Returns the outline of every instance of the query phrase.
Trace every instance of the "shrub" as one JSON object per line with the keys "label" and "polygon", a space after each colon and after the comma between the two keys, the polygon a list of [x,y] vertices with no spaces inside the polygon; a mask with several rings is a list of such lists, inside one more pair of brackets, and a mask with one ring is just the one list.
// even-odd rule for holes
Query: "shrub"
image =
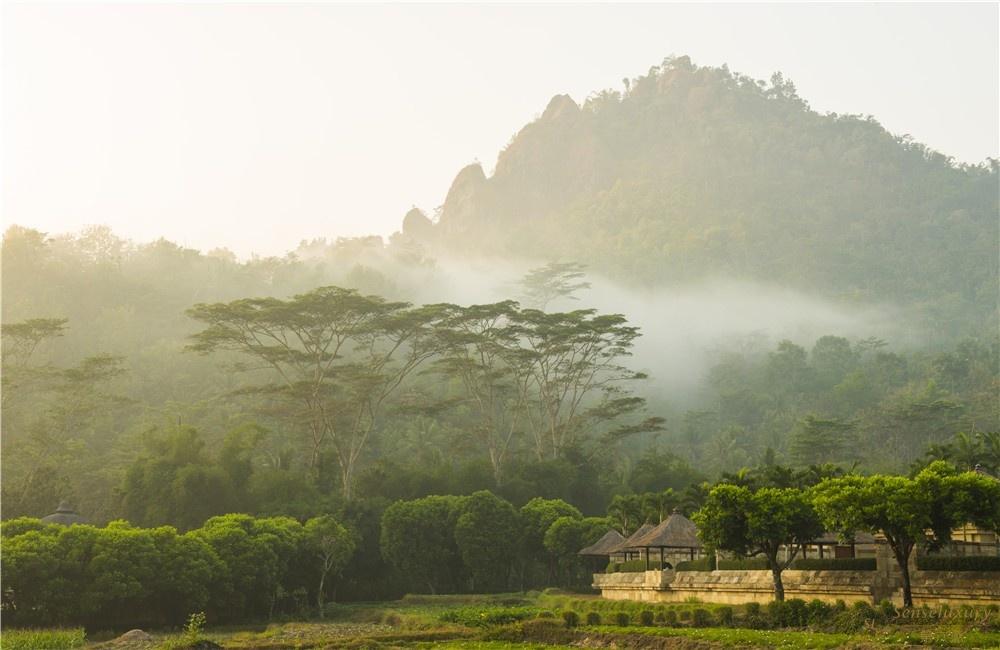
{"label": "shrub", "polygon": [[762,612],[761,604],[757,602],[749,602],[745,604],[745,615],[743,623],[744,626],[751,629],[766,629],[769,625],[766,617]]}
{"label": "shrub", "polygon": [[774,600],[768,603],[767,608],[767,617],[772,627],[785,627],[788,623],[788,610],[786,602]]}
{"label": "shrub", "polygon": [[664,623],[669,626],[676,626],[678,623],[678,616],[676,611],[672,609],[668,609],[663,613],[664,617]]}
{"label": "shrub", "polygon": [[709,627],[713,625],[713,619],[710,612],[708,610],[701,608],[697,608],[693,610],[692,617],[692,624],[696,627]]}
{"label": "shrub", "polygon": [[879,616],[871,604],[865,601],[858,601],[852,604],[851,610],[863,616],[869,620],[873,620]]}
{"label": "shrub", "polygon": [[798,598],[794,598],[789,600],[785,601],[785,607],[786,611],[785,618],[785,626],[803,627],[807,625],[808,619],[807,603],[803,600]]}
{"label": "shrub", "polygon": [[654,625],[654,614],[651,610],[646,609],[639,612],[639,621],[642,626],[648,627]]}
{"label": "shrub", "polygon": [[686,610],[681,610],[679,614],[679,617],[681,621],[689,621],[691,618],[691,612],[692,611],[684,609]]}
{"label": "shrub", "polygon": [[816,558],[796,559],[792,564],[791,568],[797,570],[868,571],[872,571],[876,570],[876,560],[873,558],[848,558],[838,559],[828,558],[822,559]]}
{"label": "shrub", "polygon": [[878,605],[878,609],[884,620],[887,620],[893,618],[897,615],[897,610],[893,603],[887,599],[882,599]]}
{"label": "shrub", "polygon": [[968,556],[958,557],[936,556],[918,556],[916,558],[916,565],[919,570],[930,571],[1000,571],[1000,556]]}
{"label": "shrub", "polygon": [[733,607],[728,606],[724,606],[716,609],[716,616],[720,625],[730,627],[733,625],[735,619]]}
{"label": "shrub", "polygon": [[580,616],[574,611],[570,610],[562,613],[562,617],[565,625],[568,628],[573,628],[578,626],[580,622]]}
{"label": "shrub", "polygon": [[586,624],[592,626],[601,625],[601,617],[599,613],[594,611],[589,611],[586,616]]}
{"label": "shrub", "polygon": [[819,599],[813,599],[807,604],[806,609],[807,623],[810,625],[817,625],[825,623],[831,616],[834,608]]}
{"label": "shrub", "polygon": [[536,616],[536,618],[541,619],[551,619],[555,618],[555,614],[553,612],[546,610],[541,610]]}
{"label": "shrub", "polygon": [[880,612],[876,611],[870,604],[864,601],[857,601],[850,608],[838,613],[834,619],[833,626],[834,631],[844,633],[853,633],[862,629],[868,623],[880,619]]}
{"label": "shrub", "polygon": [[661,625],[666,624],[666,617],[664,611],[660,610],[655,613],[654,618],[654,624]]}
{"label": "shrub", "polygon": [[614,617],[615,624],[621,627],[625,627],[629,625],[630,619],[628,612],[617,612]]}
{"label": "shrub", "polygon": [[841,612],[846,611],[847,607],[846,602],[841,599],[836,599],[833,607],[834,611],[838,613]]}
{"label": "shrub", "polygon": [[562,645],[570,643],[574,640],[574,633],[553,619],[535,619],[522,622],[516,629],[505,627],[497,628],[492,632],[487,633],[486,640],[500,640],[517,643],[528,641],[541,644],[556,645]]}
{"label": "shrub", "polygon": [[207,621],[206,616],[204,612],[197,612],[189,615],[187,622],[184,628],[184,638],[192,644],[197,642],[201,639],[205,625]]}

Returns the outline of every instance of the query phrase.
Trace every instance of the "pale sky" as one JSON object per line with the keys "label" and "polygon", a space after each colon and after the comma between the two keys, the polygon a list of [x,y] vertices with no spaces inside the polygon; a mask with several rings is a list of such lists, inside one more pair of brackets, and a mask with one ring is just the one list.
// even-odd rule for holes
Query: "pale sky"
{"label": "pale sky", "polygon": [[874,115],[890,132],[905,134],[959,160],[973,162],[998,156],[998,60],[998,4],[985,4],[441,5],[252,4],[7,4],[2,9],[2,219],[56,234],[99,223],[140,242],[162,237],[202,250],[223,245],[239,253],[283,254],[304,238],[392,233],[413,204],[432,214],[460,167],[479,159],[490,174],[500,150],[519,128],[540,114],[553,94],[568,93],[579,102],[596,89],[621,88],[622,77],[641,75],[669,54],[688,54],[698,65],[721,65],[761,79],[780,69],[815,110]]}

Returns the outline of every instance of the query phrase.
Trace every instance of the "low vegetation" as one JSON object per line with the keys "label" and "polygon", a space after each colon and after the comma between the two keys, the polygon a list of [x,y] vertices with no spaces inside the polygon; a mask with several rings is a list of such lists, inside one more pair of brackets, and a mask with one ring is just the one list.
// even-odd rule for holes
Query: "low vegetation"
{"label": "low vegetation", "polygon": [[[1000,645],[1000,614],[997,607],[923,608],[901,611],[888,602],[877,604],[789,600],[733,606],[698,602],[652,603],[607,600],[558,592],[532,593],[456,596],[411,596],[391,603],[327,604],[325,620],[279,623],[250,627],[206,627],[200,614],[191,616],[182,632],[154,636],[140,650],[165,650],[196,647],[198,641],[209,641],[232,650],[277,650],[285,648],[412,647],[481,648],[488,650],[592,646],[648,647],[650,637],[688,639],[708,648],[745,647],[776,648],[898,647],[918,645],[970,648]],[[3,630],[3,647],[18,650],[66,650],[84,645],[84,630]]]}
{"label": "low vegetation", "polygon": [[74,628],[70,629],[4,629],[0,635],[0,640],[5,650],[67,650],[85,645],[86,641],[86,635],[83,628]]}

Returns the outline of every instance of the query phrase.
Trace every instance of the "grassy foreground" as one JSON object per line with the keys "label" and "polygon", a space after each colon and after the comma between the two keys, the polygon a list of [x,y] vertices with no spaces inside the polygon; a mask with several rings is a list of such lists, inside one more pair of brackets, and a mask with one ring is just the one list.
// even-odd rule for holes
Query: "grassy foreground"
{"label": "grassy foreground", "polygon": [[[0,640],[3,650],[70,650],[86,646],[86,650],[179,650],[220,646],[227,650],[281,650],[323,648],[428,648],[498,650],[585,647],[704,650],[719,648],[779,648],[796,649],[940,647],[959,648],[1000,648],[1000,618],[994,608],[931,611],[916,620],[885,608],[814,608],[810,624],[795,624],[794,614],[781,607],[731,607],[699,603],[657,604],[606,601],[595,597],[547,593],[476,596],[412,596],[388,603],[330,604],[325,618],[233,627],[206,627],[195,635],[182,631],[150,631],[152,636],[141,638],[99,632],[85,638],[83,630],[3,630]],[[776,617],[792,617],[777,630]]]}

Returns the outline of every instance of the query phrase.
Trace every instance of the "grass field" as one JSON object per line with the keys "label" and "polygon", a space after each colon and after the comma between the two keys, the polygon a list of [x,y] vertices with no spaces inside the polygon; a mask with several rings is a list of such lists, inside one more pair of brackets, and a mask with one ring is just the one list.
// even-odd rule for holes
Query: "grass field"
{"label": "grass field", "polygon": [[[849,609],[821,624],[775,629],[748,629],[766,619],[768,608],[730,607],[700,603],[654,604],[602,600],[596,597],[538,592],[481,596],[410,596],[398,601],[378,603],[330,604],[325,618],[233,627],[213,627],[210,620],[202,637],[228,650],[298,650],[334,648],[428,648],[498,650],[585,647],[703,650],[718,648],[777,648],[794,649],[947,647],[952,648],[1000,648],[1000,619],[992,609],[973,610],[977,616],[943,622],[917,622],[884,614],[877,624],[867,620],[859,630],[831,629],[871,610]],[[141,645],[115,643],[113,634],[95,633],[91,642],[78,630],[3,630],[2,650],[68,650],[86,645],[88,650],[183,650],[183,636],[176,631],[152,631],[153,639]],[[567,626],[563,616],[580,621],[578,626]],[[600,618],[602,625],[587,624],[588,613],[592,621]],[[656,625],[642,623],[655,615]]]}
{"label": "grass field", "polygon": [[84,646],[86,642],[85,631],[81,628],[74,628],[70,629],[24,630],[10,630],[4,629],[0,635],[0,646],[4,650],[67,650]]}

